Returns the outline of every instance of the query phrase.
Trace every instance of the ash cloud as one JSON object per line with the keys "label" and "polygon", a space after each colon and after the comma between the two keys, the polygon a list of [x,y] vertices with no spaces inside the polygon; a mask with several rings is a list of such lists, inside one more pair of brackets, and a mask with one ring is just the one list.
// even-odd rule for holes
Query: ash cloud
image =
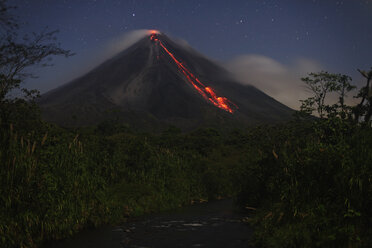
{"label": "ash cloud", "polygon": [[141,30],[136,30],[128,32],[116,37],[110,39],[110,40],[106,41],[102,48],[100,49],[101,51],[86,57],[82,64],[85,66],[78,68],[77,75],[78,76],[82,75],[88,72],[100,64],[116,55],[120,52],[128,48],[150,33],[151,30],[143,29]]}
{"label": "ash cloud", "polygon": [[136,30],[125,33],[124,34],[109,41],[107,45],[106,44],[106,49],[102,56],[103,58],[101,59],[107,59],[126,49],[150,33],[152,31],[145,29],[141,29],[143,30]]}
{"label": "ash cloud", "polygon": [[90,48],[85,51],[78,52],[76,56],[69,58],[68,63],[62,59],[57,59],[56,66],[50,68],[48,73],[37,79],[29,79],[26,87],[31,88],[38,88],[42,93],[67,83],[87,73],[106,60],[112,57],[123,50],[124,50],[149,34],[150,30],[143,29],[141,30],[136,30],[128,32],[114,38],[112,38],[105,42],[101,45],[94,48]]}

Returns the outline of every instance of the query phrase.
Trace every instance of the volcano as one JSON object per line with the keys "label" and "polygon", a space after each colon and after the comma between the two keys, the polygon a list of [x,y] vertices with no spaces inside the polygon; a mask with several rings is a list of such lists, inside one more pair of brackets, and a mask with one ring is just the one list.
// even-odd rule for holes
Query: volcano
{"label": "volcano", "polygon": [[148,35],[115,56],[100,65],[85,75],[47,93],[42,96],[39,103],[41,107],[43,117],[47,120],[63,126],[81,126],[94,125],[107,120],[115,120],[140,129],[158,129],[166,126],[173,125],[185,130],[205,126],[223,126],[234,127],[251,124],[283,122],[291,118],[294,111],[252,86],[243,85],[236,81],[231,74],[222,67],[208,59],[190,47],[173,40],[166,35],[157,31],[149,31]]}

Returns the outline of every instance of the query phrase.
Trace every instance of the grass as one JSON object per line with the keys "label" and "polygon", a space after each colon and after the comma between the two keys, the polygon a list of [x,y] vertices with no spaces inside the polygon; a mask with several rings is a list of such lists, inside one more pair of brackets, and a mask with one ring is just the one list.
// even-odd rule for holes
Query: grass
{"label": "grass", "polygon": [[236,195],[239,205],[255,210],[249,221],[255,229],[254,244],[258,247],[367,247],[371,245],[372,200],[372,128],[362,127],[337,119],[306,122],[297,121],[283,125],[263,126],[224,133],[214,129],[202,129],[189,133],[182,133],[172,128],[162,134],[152,134],[134,133],[127,129],[109,130],[102,133],[97,128],[67,130],[48,124],[43,124],[30,131],[22,132],[11,126],[1,129],[0,138],[0,247],[37,247],[47,240],[65,238],[85,228],[126,221],[128,217],[175,208],[202,199],[211,199]]}

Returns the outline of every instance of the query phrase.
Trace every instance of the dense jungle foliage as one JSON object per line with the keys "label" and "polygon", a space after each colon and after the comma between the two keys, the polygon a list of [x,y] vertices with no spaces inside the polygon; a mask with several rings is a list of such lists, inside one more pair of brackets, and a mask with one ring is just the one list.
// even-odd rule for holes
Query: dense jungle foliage
{"label": "dense jungle foliage", "polygon": [[[130,217],[177,207],[195,202],[225,197],[236,197],[238,204],[249,212],[245,220],[255,228],[254,243],[256,247],[372,247],[372,130],[371,126],[372,106],[372,91],[370,87],[372,72],[359,71],[367,80],[367,85],[358,91],[359,104],[352,107],[345,105],[346,94],[353,89],[348,76],[324,72],[310,73],[308,77],[302,79],[314,95],[302,101],[301,110],[291,122],[279,125],[265,125],[232,131],[203,128],[186,134],[172,126],[160,134],[140,133],[132,131],[128,126],[108,121],[95,127],[75,129],[66,129],[42,121],[35,100],[39,92],[23,89],[23,97],[11,97],[9,93],[19,90],[24,79],[30,75],[25,69],[42,64],[52,55],[72,56],[69,51],[61,49],[55,41],[54,30],[20,38],[16,32],[18,24],[10,14],[5,0],[0,0],[0,247],[39,247],[47,240],[59,239],[72,235],[82,229],[125,221]],[[337,94],[338,102],[327,104],[327,97],[331,94]],[[314,110],[319,118],[311,117]]]}
{"label": "dense jungle foliage", "polygon": [[74,130],[66,130],[48,123],[30,121],[30,125],[38,125],[24,131],[25,119],[21,126],[11,124],[1,129],[0,162],[0,247],[37,247],[45,240],[62,238],[71,235],[84,228],[124,221],[129,217],[176,207],[197,201],[236,196],[240,205],[250,211],[247,221],[255,227],[255,242],[258,247],[365,247],[371,246],[372,196],[371,178],[372,174],[372,129],[365,125],[360,125],[337,118],[332,119],[298,120],[286,124],[271,126],[261,126],[227,133],[214,129],[201,129],[186,134],[173,127],[161,134],[134,133],[124,126],[108,122],[96,127]]}

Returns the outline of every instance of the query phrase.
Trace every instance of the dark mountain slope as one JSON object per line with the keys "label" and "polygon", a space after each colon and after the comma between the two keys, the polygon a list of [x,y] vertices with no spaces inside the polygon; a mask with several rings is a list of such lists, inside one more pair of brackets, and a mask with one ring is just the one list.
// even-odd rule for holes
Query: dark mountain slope
{"label": "dark mountain slope", "polygon": [[[276,122],[288,120],[292,114],[292,110],[252,86],[244,86],[234,81],[226,70],[202,56],[191,48],[178,44],[162,34],[150,34],[129,48],[103,63],[87,74],[71,82],[43,95],[40,102],[45,119],[66,126],[79,126],[95,124],[111,118],[140,128],[151,129],[157,129],[165,124],[170,124],[178,126],[184,129],[189,129],[204,125],[213,126],[226,125],[235,126],[265,122]],[[184,68],[197,77],[204,86],[200,88],[207,93],[199,93],[186,77],[185,73],[166,50],[163,46],[180,62]],[[226,107],[231,107],[234,112],[230,113],[219,107],[207,98],[213,98],[206,90],[208,86],[221,99],[226,97]]]}

